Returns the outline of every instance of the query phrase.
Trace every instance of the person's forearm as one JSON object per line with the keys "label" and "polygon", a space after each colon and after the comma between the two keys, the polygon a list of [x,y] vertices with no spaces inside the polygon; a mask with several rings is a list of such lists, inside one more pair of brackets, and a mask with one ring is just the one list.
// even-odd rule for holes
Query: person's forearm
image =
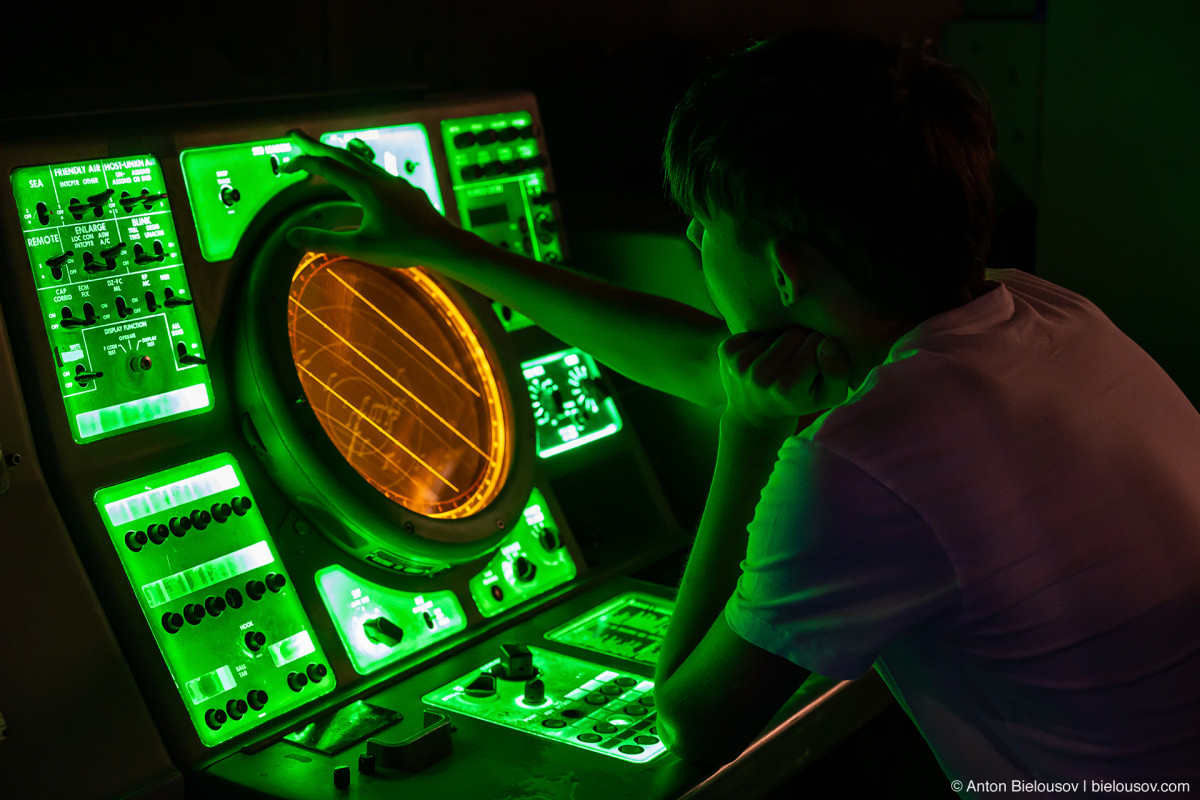
{"label": "person's forearm", "polygon": [[727,414],[722,417],[716,467],[694,547],[688,561],[676,600],[675,609],[663,642],[655,675],[656,684],[666,681],[700,643],[736,588],[747,546],[747,528],[752,519],[762,488],[767,483],[783,441],[794,429],[786,420],[776,429],[764,430],[744,425]]}
{"label": "person's forearm", "polygon": [[466,233],[431,266],[451,278],[522,313],[551,334],[589,353],[607,366],[637,382],[707,407],[724,404],[725,397],[717,370],[717,346],[730,333],[722,320],[682,303],[614,285],[558,267],[547,265],[502,250]]}

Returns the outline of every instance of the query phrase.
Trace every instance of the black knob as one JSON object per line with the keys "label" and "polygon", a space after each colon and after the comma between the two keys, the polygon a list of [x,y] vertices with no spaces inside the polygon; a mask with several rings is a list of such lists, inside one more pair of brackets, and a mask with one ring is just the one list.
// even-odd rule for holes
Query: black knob
{"label": "black knob", "polygon": [[385,617],[376,617],[363,623],[364,633],[369,640],[375,643],[393,647],[400,643],[403,636],[403,629]]}
{"label": "black knob", "polygon": [[226,609],[226,604],[223,598],[215,596],[209,596],[205,601],[204,606],[208,614],[214,617],[218,616]]}
{"label": "black knob", "polygon": [[169,532],[166,526],[161,524],[153,524],[147,527],[146,533],[148,540],[155,544],[161,544],[169,537]]}
{"label": "black knob", "polygon": [[528,680],[536,677],[536,670],[533,665],[531,652],[527,646],[520,644],[502,644],[501,648],[502,652],[499,666],[500,676],[507,680]]}
{"label": "black knob", "polygon": [[516,578],[520,582],[526,582],[530,581],[535,577],[537,569],[535,564],[523,555],[519,555],[514,562],[514,570]]}
{"label": "black knob", "polygon": [[499,130],[497,136],[499,141],[504,142],[510,142],[516,139],[519,134],[519,129],[515,127],[509,126],[509,127]]}
{"label": "black knob", "polygon": [[524,693],[524,700],[527,704],[534,705],[540,705],[545,702],[545,687],[543,681],[539,679],[533,679],[526,682]]}
{"label": "black knob", "polygon": [[148,540],[146,534],[141,531],[129,531],[125,536],[125,541],[129,549],[135,552],[140,551],[146,544]]}
{"label": "black knob", "polygon": [[359,755],[359,771],[365,774],[375,774],[376,770],[376,758],[374,754],[370,753],[364,753]]}
{"label": "black knob", "polygon": [[43,202],[39,201],[35,207],[38,220],[39,220],[40,224],[45,225],[49,223],[50,216],[47,205]]}
{"label": "black knob", "polygon": [[497,601],[502,601],[504,597],[504,594],[503,590],[498,583],[493,583],[490,588],[490,592],[493,598]]}
{"label": "black knob", "polygon": [[562,540],[555,528],[545,527],[538,533],[538,541],[545,550],[552,551],[559,549],[562,545]]}
{"label": "black knob", "polygon": [[503,162],[497,161],[492,161],[484,165],[482,169],[484,175],[491,177],[494,177],[503,174],[505,168]]}
{"label": "black knob", "polygon": [[287,680],[288,686],[295,692],[300,692],[307,685],[308,681],[307,677],[303,673],[292,672],[288,675]]}
{"label": "black knob", "polygon": [[171,533],[177,537],[181,537],[185,535],[191,527],[191,523],[189,517],[172,517],[169,522],[169,528]]}
{"label": "black knob", "polygon": [[260,710],[265,706],[268,701],[268,696],[266,692],[259,689],[249,691],[247,701],[250,707],[255,710]]}
{"label": "black knob", "polygon": [[229,588],[225,594],[225,601],[229,608],[237,609],[241,607],[243,603],[243,598],[240,592],[235,588]]}
{"label": "black knob", "polygon": [[162,623],[163,627],[167,632],[172,634],[177,632],[182,629],[185,623],[183,616],[176,612],[165,612],[162,618]]}
{"label": "black knob", "polygon": [[346,765],[339,765],[334,767],[333,780],[335,788],[342,790],[348,789],[350,785],[351,775],[350,767]]}
{"label": "black knob", "polygon": [[192,512],[189,517],[192,527],[198,530],[203,530],[210,524],[212,517],[209,511],[201,509],[197,509]]}
{"label": "black knob", "polygon": [[422,619],[428,629],[433,630],[435,627],[435,622],[433,616],[427,611],[422,612]]}
{"label": "black knob", "polygon": [[473,164],[462,167],[461,175],[464,180],[474,180],[483,176],[484,172],[483,167],[477,164]]}
{"label": "black knob", "polygon": [[235,720],[239,720],[244,716],[248,709],[248,705],[246,701],[238,698],[229,701],[226,705],[226,712],[229,718]]}
{"label": "black knob", "polygon": [[233,498],[231,502],[232,511],[239,516],[243,516],[252,506],[252,502],[249,497],[239,496]]}
{"label": "black knob", "polygon": [[244,637],[247,648],[255,653],[262,648],[266,642],[265,634],[260,631],[251,630],[246,633]]}
{"label": "black knob", "polygon": [[262,581],[256,580],[252,580],[246,583],[246,595],[252,600],[256,601],[262,598],[266,591],[266,586]]}
{"label": "black knob", "polygon": [[470,131],[465,131],[455,135],[452,141],[454,146],[460,149],[472,146],[476,143],[476,137],[474,133]]}
{"label": "black knob", "polygon": [[227,503],[214,503],[210,509],[211,517],[218,523],[224,523],[232,513],[232,507]]}
{"label": "black knob", "polygon": [[308,680],[314,683],[318,683],[327,675],[328,671],[326,666],[319,663],[313,663],[307,666],[306,673]]}
{"label": "black knob", "polygon": [[227,718],[225,711],[218,709],[209,709],[205,714],[205,722],[212,730],[218,730],[225,722]]}
{"label": "black knob", "polygon": [[477,134],[477,140],[480,145],[488,145],[497,141],[499,137],[497,131],[494,129],[487,129]]}
{"label": "black knob", "polygon": [[205,610],[203,606],[193,603],[186,606],[183,613],[184,617],[189,624],[196,625],[205,617]]}
{"label": "black knob", "polygon": [[221,187],[219,194],[221,202],[227,206],[231,207],[240,200],[240,192],[231,186],[227,185]]}
{"label": "black knob", "polygon": [[269,573],[266,577],[266,585],[269,590],[273,592],[279,592],[286,584],[286,577],[279,573]]}

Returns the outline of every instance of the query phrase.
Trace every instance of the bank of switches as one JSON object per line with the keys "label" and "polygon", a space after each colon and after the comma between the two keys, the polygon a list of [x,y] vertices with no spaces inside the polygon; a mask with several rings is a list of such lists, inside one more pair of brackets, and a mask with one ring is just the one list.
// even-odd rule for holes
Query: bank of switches
{"label": "bank of switches", "polygon": [[95,501],[151,630],[201,740],[212,746],[333,690],[327,661],[233,457],[223,454],[98,491]]}

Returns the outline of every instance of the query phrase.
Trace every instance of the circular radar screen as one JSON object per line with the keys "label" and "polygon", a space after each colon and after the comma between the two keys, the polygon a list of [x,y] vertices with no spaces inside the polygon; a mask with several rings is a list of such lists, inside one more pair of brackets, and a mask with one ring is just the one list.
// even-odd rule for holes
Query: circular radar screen
{"label": "circular radar screen", "polygon": [[292,355],[307,401],[330,439],[348,463],[379,492],[408,510],[434,518],[463,518],[482,510],[500,493],[511,461],[512,424],[510,409],[497,378],[500,371],[478,339],[462,309],[420,268],[404,270],[386,269],[344,257],[308,253],[293,276],[288,305],[288,326]]}

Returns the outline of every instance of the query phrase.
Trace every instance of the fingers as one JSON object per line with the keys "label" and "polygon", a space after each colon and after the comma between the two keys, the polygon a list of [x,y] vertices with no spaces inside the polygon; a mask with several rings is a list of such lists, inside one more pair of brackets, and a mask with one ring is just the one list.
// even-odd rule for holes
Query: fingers
{"label": "fingers", "polygon": [[314,252],[336,253],[346,255],[351,255],[353,236],[358,231],[331,231],[318,228],[302,227],[296,227],[289,230],[286,235],[288,244],[299,249]]}
{"label": "fingers", "polygon": [[[333,146],[322,142],[309,136],[298,129],[294,129],[288,133],[293,146],[297,147],[306,155],[330,159],[353,171],[365,175],[390,179],[394,177],[364,153],[360,154],[350,149]],[[367,152],[374,152],[360,139],[352,139],[363,146]]]}
{"label": "fingers", "polygon": [[821,339],[821,334],[799,327],[787,329],[762,356],[754,366],[752,375],[755,381],[765,386],[777,383],[781,383],[781,388],[788,389],[798,381],[801,373],[809,363],[815,361],[815,351]]}
{"label": "fingers", "polygon": [[281,171],[290,172],[303,170],[323,178],[333,185],[346,191],[356,202],[363,203],[371,196],[365,175],[331,157],[304,154],[293,157],[281,167]]}

